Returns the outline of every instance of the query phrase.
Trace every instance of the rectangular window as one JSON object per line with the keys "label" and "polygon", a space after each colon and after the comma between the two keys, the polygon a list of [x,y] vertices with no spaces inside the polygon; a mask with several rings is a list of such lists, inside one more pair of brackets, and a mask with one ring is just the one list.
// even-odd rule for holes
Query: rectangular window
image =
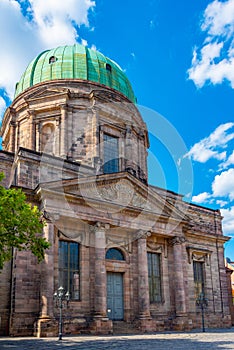
{"label": "rectangular window", "polygon": [[59,241],[59,286],[62,286],[65,290],[65,292],[70,292],[70,298],[74,300],[80,300],[80,280],[79,257],[79,244],[74,242]]}
{"label": "rectangular window", "polygon": [[148,269],[149,289],[150,303],[158,302],[162,302],[161,278],[161,255],[157,253],[147,253],[148,261]]}
{"label": "rectangular window", "polygon": [[119,170],[119,141],[117,137],[114,137],[107,134],[103,134],[104,146],[104,162],[103,169],[104,173],[111,173],[118,172]]}
{"label": "rectangular window", "polygon": [[194,282],[195,286],[195,298],[198,299],[202,292],[203,296],[205,296],[204,273],[204,262],[193,261]]}

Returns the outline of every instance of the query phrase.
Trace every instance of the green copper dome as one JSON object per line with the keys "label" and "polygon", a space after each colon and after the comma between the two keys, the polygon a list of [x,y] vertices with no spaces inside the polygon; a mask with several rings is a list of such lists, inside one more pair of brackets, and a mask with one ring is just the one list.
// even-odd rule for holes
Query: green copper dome
{"label": "green copper dome", "polygon": [[38,83],[51,80],[64,79],[76,79],[90,81],[102,84],[106,86],[114,89],[120,92],[133,102],[137,102],[136,101],[130,82],[120,67],[114,62],[99,52],[88,48],[79,44],[75,44],[70,46],[61,46],[54,49],[44,51],[35,58],[29,65],[16,86],[15,97],[21,93],[26,89]]}

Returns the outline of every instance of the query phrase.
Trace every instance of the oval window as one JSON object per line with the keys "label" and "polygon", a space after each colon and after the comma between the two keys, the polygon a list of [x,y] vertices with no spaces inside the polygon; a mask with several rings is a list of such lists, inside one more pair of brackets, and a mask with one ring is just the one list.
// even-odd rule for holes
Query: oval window
{"label": "oval window", "polygon": [[112,71],[112,69],[111,65],[107,63],[106,66],[106,70],[110,72]]}
{"label": "oval window", "polygon": [[57,61],[57,58],[55,56],[51,56],[49,59],[49,64],[51,64]]}

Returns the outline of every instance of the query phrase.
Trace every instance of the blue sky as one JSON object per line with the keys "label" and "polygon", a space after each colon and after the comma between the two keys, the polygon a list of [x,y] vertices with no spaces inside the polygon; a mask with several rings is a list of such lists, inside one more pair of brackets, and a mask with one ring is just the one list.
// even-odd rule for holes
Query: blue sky
{"label": "blue sky", "polygon": [[218,1],[195,0],[191,1],[181,0],[177,2],[169,0],[122,1],[92,0],[0,0],[0,111],[1,115],[12,99],[15,85],[29,62],[42,50],[62,45],[78,42],[98,50],[118,63],[126,73],[131,82],[144,117],[149,125],[151,146],[149,156],[150,183],[184,194],[186,199],[200,205],[220,209],[224,217],[223,224],[224,233],[233,238],[226,246],[224,253],[234,261],[234,113],[233,106],[234,90],[234,0]]}

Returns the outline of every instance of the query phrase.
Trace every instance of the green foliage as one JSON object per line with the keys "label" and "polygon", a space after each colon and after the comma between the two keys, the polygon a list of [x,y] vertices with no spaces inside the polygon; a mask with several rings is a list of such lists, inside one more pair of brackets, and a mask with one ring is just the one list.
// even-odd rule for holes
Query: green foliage
{"label": "green foliage", "polygon": [[[37,257],[39,262],[44,259],[44,250],[49,247],[49,242],[47,242],[45,238],[41,237],[41,233],[44,225],[40,212],[37,207],[27,203],[25,194],[19,189],[7,189],[0,185],[0,269],[2,269],[5,261],[10,260],[12,253],[12,246],[20,250],[29,250]],[[0,172],[0,181],[3,179],[4,175]]]}

